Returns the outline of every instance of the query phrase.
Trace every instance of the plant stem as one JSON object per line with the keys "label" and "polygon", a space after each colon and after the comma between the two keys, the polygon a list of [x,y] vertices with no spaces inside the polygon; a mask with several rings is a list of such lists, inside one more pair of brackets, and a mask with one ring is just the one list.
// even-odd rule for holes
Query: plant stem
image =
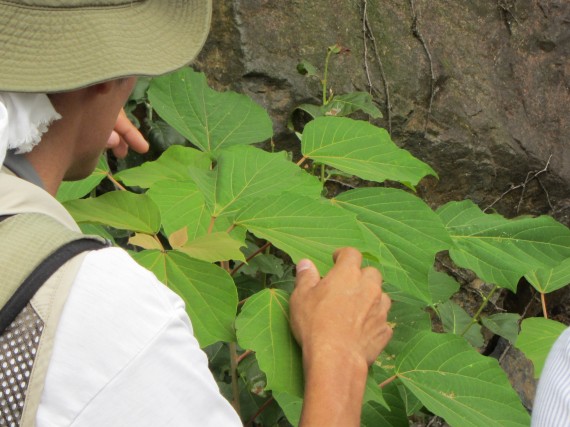
{"label": "plant stem", "polygon": [[321,166],[321,174],[320,179],[321,177],[321,183],[323,183],[324,184],[326,180],[325,179],[325,166],[323,163]]}
{"label": "plant stem", "polygon": [[107,178],[113,183],[115,187],[122,191],[127,191],[125,187],[120,184],[113,176],[111,173],[107,173]]}
{"label": "plant stem", "polygon": [[383,388],[390,383],[396,379],[398,377],[395,375],[393,375],[381,383],[379,385],[380,388]]}
{"label": "plant stem", "polygon": [[210,234],[212,233],[216,219],[216,217],[214,216],[212,216],[211,219],[208,229],[207,233]]}
{"label": "plant stem", "polygon": [[238,361],[237,346],[235,342],[229,342],[230,358],[230,365],[232,384],[232,405],[239,416],[241,416],[240,411],[240,404],[239,397],[240,393],[239,386],[239,380],[238,376],[237,367]]}
{"label": "plant stem", "polygon": [[271,242],[268,242],[265,244],[246,259],[246,262],[244,262],[235,267],[229,274],[233,276],[240,269],[252,259],[271,246]]}
{"label": "plant stem", "polygon": [[545,295],[544,293],[540,293],[541,297],[541,301],[542,305],[543,315],[545,319],[548,319],[548,314],[546,304]]}
{"label": "plant stem", "polygon": [[304,155],[296,164],[299,166],[301,166],[307,159],[306,155],[305,157]]}
{"label": "plant stem", "polygon": [[327,50],[327,54],[325,62],[323,79],[322,80],[322,100],[324,106],[328,103],[327,92],[328,69],[330,58],[333,52],[330,48]]}
{"label": "plant stem", "polygon": [[274,398],[272,395],[259,409],[250,419],[245,425],[246,427],[250,427],[258,416],[273,402]]}
{"label": "plant stem", "polygon": [[238,365],[248,356],[254,352],[251,350],[246,350],[246,351],[237,357],[236,364]]}
{"label": "plant stem", "polygon": [[481,305],[476,313],[471,320],[471,321],[466,327],[460,335],[463,337],[474,324],[478,323],[478,319],[480,315],[488,303],[493,294],[495,293],[499,286],[495,285],[491,290],[488,295],[483,297],[483,301]]}

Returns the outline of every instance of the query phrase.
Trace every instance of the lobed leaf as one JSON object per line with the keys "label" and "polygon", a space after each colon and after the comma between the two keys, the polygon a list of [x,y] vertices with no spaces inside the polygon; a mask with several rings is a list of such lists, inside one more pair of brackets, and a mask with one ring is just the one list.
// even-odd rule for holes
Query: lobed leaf
{"label": "lobed leaf", "polygon": [[550,217],[544,216],[536,218],[525,217],[508,220],[497,214],[484,214],[472,201],[450,202],[436,211],[444,223],[455,245],[450,250],[451,257],[459,266],[473,270],[484,281],[515,291],[520,278],[526,274],[542,268],[552,268],[570,256],[570,230]]}
{"label": "lobed leaf", "polygon": [[552,268],[539,269],[526,274],[525,277],[533,287],[543,294],[549,293],[559,289],[569,284],[570,282],[570,258],[569,258]]}
{"label": "lobed leaf", "polygon": [[515,346],[524,353],[527,358],[532,361],[534,368],[534,375],[536,379],[541,375],[547,356],[555,342],[560,335],[568,326],[553,320],[542,318],[526,318],[521,324],[521,331],[516,342]]}
{"label": "lobed leaf", "polygon": [[208,87],[205,75],[194,71],[189,68],[184,68],[174,73],[153,79],[148,92],[149,100],[153,107],[164,120],[201,150],[210,153],[234,145],[251,144],[263,141],[272,136],[272,123],[265,110],[246,96],[232,92],[217,92]]}
{"label": "lobed leaf", "polygon": [[267,388],[279,393],[283,392],[292,396],[303,397],[303,375],[301,353],[297,344],[289,329],[289,309],[288,294],[282,291],[274,289],[266,289],[248,298],[236,320],[236,326],[238,342],[241,348],[254,350],[260,367],[267,375]]}
{"label": "lobed leaf", "polygon": [[452,277],[444,273],[432,269],[429,273],[428,278],[428,288],[432,300],[432,304],[436,304],[440,302],[445,302],[454,294],[459,290],[460,286],[458,282]]}
{"label": "lobed leaf", "polygon": [[238,301],[237,292],[232,279],[226,271],[213,264],[193,259],[184,254],[177,251],[164,252],[153,250],[139,252],[132,255],[141,265],[150,270],[165,284],[174,291],[184,300],[188,314],[191,320],[195,335],[202,348],[218,341],[234,341],[235,337],[233,324],[236,314]]}
{"label": "lobed leaf", "polygon": [[443,327],[445,331],[456,335],[463,336],[468,340],[470,344],[477,348],[483,346],[484,340],[481,331],[481,326],[477,323],[471,325],[472,317],[461,307],[453,301],[446,301],[445,303],[439,304],[436,307],[437,312],[442,322]]}
{"label": "lobed leaf", "polygon": [[245,243],[238,241],[225,232],[215,232],[197,238],[175,249],[186,254],[193,258],[209,262],[213,262],[234,260],[245,261],[244,256],[240,249]]}
{"label": "lobed leaf", "polygon": [[66,181],[62,182],[56,195],[57,200],[61,203],[81,198],[88,194],[99,185],[104,178],[108,176],[110,170],[105,156],[103,154],[99,159],[97,166],[90,176],[84,179],[77,181]]}
{"label": "lobed leaf", "polygon": [[346,210],[355,213],[373,254],[380,259],[378,265],[387,283],[387,289],[396,300],[405,296],[425,304],[431,304],[432,298],[428,285],[428,276],[433,268],[434,259],[437,252],[447,249],[451,243],[440,219],[422,200],[401,190],[375,187],[350,190],[340,195],[332,202]]}
{"label": "lobed leaf", "polygon": [[159,231],[161,222],[160,213],[158,207],[148,196],[124,191],[115,191],[107,193],[95,198],[68,201],[64,205],[78,223],[86,222],[107,225],[115,228],[133,231],[148,234],[155,234]]}
{"label": "lobed leaf", "polygon": [[209,170],[211,161],[208,155],[192,148],[175,145],[170,147],[155,161],[144,163],[140,166],[124,170],[116,174],[115,178],[129,186],[135,186],[143,188],[148,188],[160,181],[187,181],[191,179],[190,171],[194,169],[202,169]]}
{"label": "lobed leaf", "polygon": [[260,200],[241,211],[235,221],[239,225],[243,226],[259,237],[267,240],[291,256],[294,262],[306,257],[311,259],[323,275],[332,267],[332,254],[338,248],[348,246],[365,249],[363,237],[354,215],[345,211],[322,200],[316,200],[291,193],[284,193],[278,196]]}
{"label": "lobed leaf", "polygon": [[466,427],[490,427],[529,426],[530,418],[501,368],[496,360],[480,354],[462,338],[454,335],[422,332],[412,339],[396,359],[397,375],[404,385],[414,393],[431,412],[443,418],[451,425]]}
{"label": "lobed leaf", "polygon": [[218,155],[216,168],[210,173],[194,173],[195,179],[204,193],[206,201],[214,217],[229,216],[235,215],[239,210],[256,200],[271,195],[278,195],[285,191],[317,198],[321,195],[322,185],[315,177],[308,174],[287,159],[286,153],[270,153],[254,147],[244,146],[239,146],[224,150]]}
{"label": "lobed leaf", "polygon": [[319,117],[307,124],[304,129],[302,139],[302,152],[304,156],[313,160],[365,179],[380,182],[391,180],[402,182],[414,186],[426,175],[436,175],[432,168],[414,157],[407,151],[399,148],[392,142],[388,132],[367,122],[338,117]]}

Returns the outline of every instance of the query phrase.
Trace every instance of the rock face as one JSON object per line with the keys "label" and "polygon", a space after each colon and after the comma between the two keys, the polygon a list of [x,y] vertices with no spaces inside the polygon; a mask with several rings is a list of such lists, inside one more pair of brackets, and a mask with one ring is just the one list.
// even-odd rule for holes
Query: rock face
{"label": "rock face", "polygon": [[[268,110],[273,118],[276,148],[298,151],[298,140],[286,127],[292,111],[303,102],[320,103],[319,82],[300,75],[295,68],[304,59],[322,69],[328,45],[339,44],[350,51],[332,58],[329,85],[335,92],[370,91],[384,115],[376,124],[389,129],[395,142],[432,166],[439,175],[439,179],[424,179],[418,189],[421,196],[434,207],[451,200],[471,199],[484,208],[490,206],[506,216],[548,213],[570,226],[570,2],[566,0],[489,0],[472,2],[413,0],[295,0],[281,1],[259,0],[217,0],[210,37],[195,66],[205,71],[212,84],[219,89],[228,88],[249,95]],[[530,408],[535,385],[531,374],[515,379],[518,365],[515,357],[510,374],[526,404]]]}
{"label": "rock face", "polygon": [[[394,141],[431,165],[439,174],[439,181],[426,179],[420,189],[423,196],[436,206],[449,200],[470,198],[483,207],[489,206],[512,186],[520,186],[507,194],[492,207],[510,217],[518,213],[550,213],[567,222],[570,208],[570,4],[565,0],[506,0],[469,2],[405,0],[291,0],[284,2],[264,0],[217,0],[210,38],[197,64],[218,88],[229,88],[248,94],[269,110],[274,120],[275,138],[278,147],[292,149],[296,144],[294,136],[286,127],[289,116],[298,104],[309,101],[319,103],[319,83],[296,73],[296,66],[302,58],[322,68],[327,46],[337,43],[349,49],[350,53],[333,58],[330,69],[330,86],[336,93],[370,90],[385,116],[378,124],[391,130]],[[543,168],[538,178],[522,184]],[[387,90],[391,107],[388,113]],[[378,59],[382,63],[383,79]]]}

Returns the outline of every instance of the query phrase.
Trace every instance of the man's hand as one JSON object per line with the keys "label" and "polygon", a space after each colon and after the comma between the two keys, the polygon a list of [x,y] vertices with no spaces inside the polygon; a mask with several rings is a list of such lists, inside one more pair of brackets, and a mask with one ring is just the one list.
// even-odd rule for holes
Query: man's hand
{"label": "man's hand", "polygon": [[335,265],[326,277],[321,280],[315,266],[309,261],[304,260],[299,263],[295,290],[290,300],[291,324],[295,337],[305,352],[340,352],[368,365],[372,364],[391,338],[393,332],[387,322],[387,316],[391,303],[390,298],[381,291],[382,277],[377,269],[370,267],[361,269],[362,255],[354,248],[345,248],[334,252]]}
{"label": "man's hand", "polygon": [[297,266],[296,286],[290,300],[290,319],[293,332],[303,351],[303,362],[305,373],[305,399],[301,421],[301,426],[358,426],[362,401],[368,368],[391,339],[392,331],[386,320],[391,303],[390,298],[381,290],[382,280],[379,271],[371,267],[361,268],[362,254],[353,248],[345,248],[334,252],[335,265],[322,280],[313,263],[307,260],[300,261]]}
{"label": "man's hand", "polygon": [[121,109],[114,128],[107,142],[107,148],[112,150],[114,155],[118,158],[123,158],[127,155],[129,147],[140,154],[147,152],[149,148],[149,144],[148,143],[138,129],[130,122],[123,109]]}

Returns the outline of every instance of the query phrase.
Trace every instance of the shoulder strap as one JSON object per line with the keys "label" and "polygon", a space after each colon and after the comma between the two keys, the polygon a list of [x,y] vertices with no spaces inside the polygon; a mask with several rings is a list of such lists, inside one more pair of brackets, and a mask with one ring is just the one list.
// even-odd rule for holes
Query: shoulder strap
{"label": "shoulder strap", "polygon": [[97,236],[85,236],[80,233],[70,230],[60,223],[47,215],[31,213],[25,213],[7,217],[0,218],[0,262],[2,266],[2,273],[0,291],[0,334],[9,326],[46,280],[66,262],[80,253],[90,250],[96,250],[108,246],[108,242]]}

